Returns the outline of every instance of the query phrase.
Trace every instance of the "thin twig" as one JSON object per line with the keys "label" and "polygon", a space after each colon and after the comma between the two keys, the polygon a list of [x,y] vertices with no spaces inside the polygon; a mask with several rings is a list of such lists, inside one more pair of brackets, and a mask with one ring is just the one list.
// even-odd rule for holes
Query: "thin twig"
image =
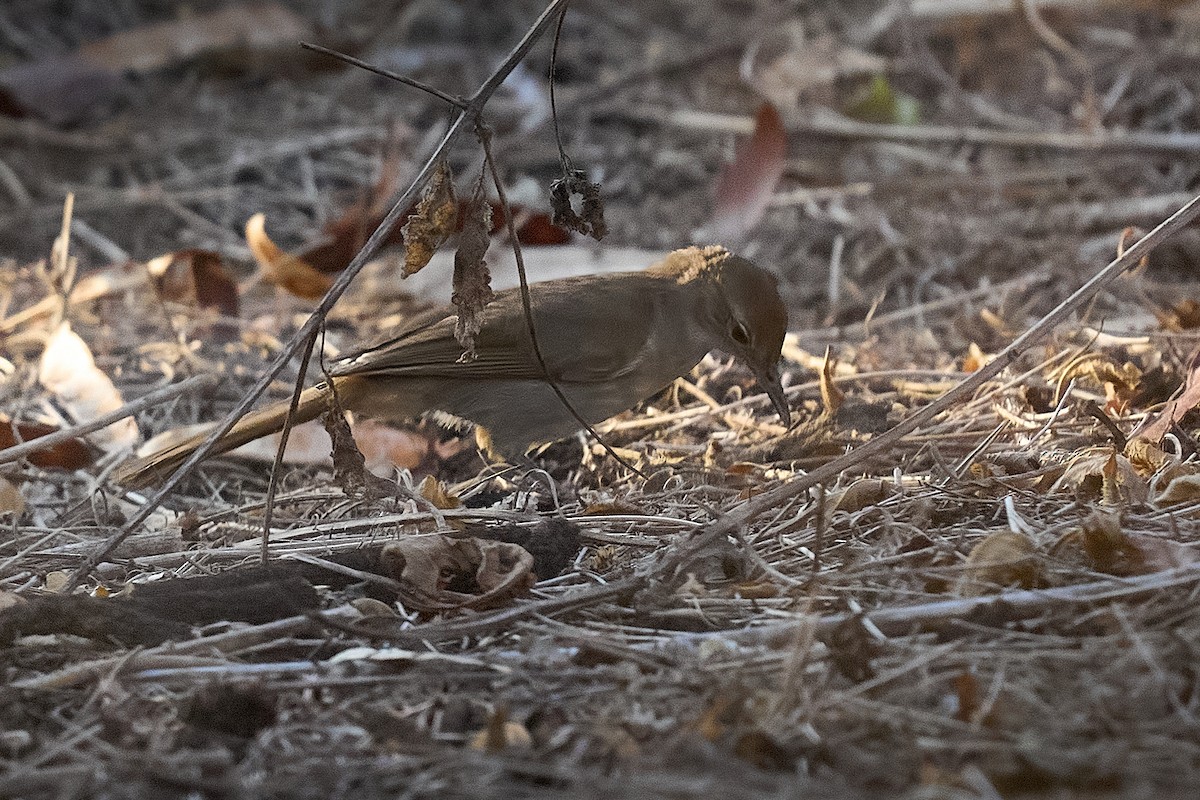
{"label": "thin twig", "polygon": [[[914,144],[973,145],[1096,153],[1101,152],[1152,152],[1191,158],[1200,148],[1200,133],[1186,131],[1163,133],[1152,131],[1104,131],[1093,134],[1060,132],[1012,131],[963,126],[905,125],[861,122],[825,112],[802,118],[795,115],[785,119],[785,127],[789,133],[831,137],[855,140],[888,141]],[[754,118],[749,116],[697,111],[688,109],[671,111],[657,106],[618,107],[609,112],[612,116],[688,129],[750,135],[754,129]]]}
{"label": "thin twig", "polygon": [[468,101],[462,98],[445,92],[418,80],[391,71],[371,64],[351,56],[322,46],[306,42],[300,42],[300,46],[305,49],[327,55],[370,72],[404,84],[429,94],[453,106],[464,110],[468,108]]}
{"label": "thin twig", "polygon": [[219,383],[218,376],[205,374],[195,376],[159,389],[147,394],[89,422],[54,432],[0,451],[0,464],[11,463],[34,453],[92,433],[148,408],[180,395],[199,389],[206,389]]}
{"label": "thin twig", "polygon": [[[260,556],[260,560],[263,566],[267,565],[269,558],[269,538],[278,488],[279,473],[293,426],[301,395],[304,391],[309,362],[319,329],[316,329],[308,338],[301,349],[301,361],[286,415],[275,457],[272,463],[264,506]],[[331,383],[330,392],[334,391]]]}
{"label": "thin twig", "polygon": [[[1195,584],[1200,580],[1200,565],[1192,564],[1125,579],[1112,578],[1076,585],[1036,590],[1015,590],[987,596],[949,599],[909,605],[900,605],[868,612],[865,618],[885,633],[898,634],[963,618],[990,606],[997,608],[1007,618],[1025,618],[1045,613],[1056,606],[1098,603],[1131,599],[1150,593],[1159,594],[1173,588]],[[798,624],[812,626],[818,634],[826,634],[862,615],[850,613],[823,616],[815,620],[807,616],[800,623],[792,622],[749,628],[742,631],[718,631],[696,634],[674,634],[679,639],[692,642],[711,637],[744,645],[763,644],[782,640],[794,634]]]}

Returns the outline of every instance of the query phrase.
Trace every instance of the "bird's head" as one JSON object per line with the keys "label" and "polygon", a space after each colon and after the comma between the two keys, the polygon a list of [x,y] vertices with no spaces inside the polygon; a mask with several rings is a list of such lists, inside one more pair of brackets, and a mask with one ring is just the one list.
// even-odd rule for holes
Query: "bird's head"
{"label": "bird's head", "polygon": [[741,359],[750,366],[763,390],[767,393],[785,426],[790,425],[790,411],[779,379],[778,364],[788,324],[787,310],[779,293],[775,275],[745,259],[732,254],[720,247],[712,246],[703,248],[694,247],[676,251],[652,269],[673,275],[681,283],[697,282],[705,288],[703,324],[715,347]]}
{"label": "bird's head", "polygon": [[778,367],[788,323],[787,310],[779,294],[775,275],[740,257],[731,254],[719,267],[718,280],[727,308],[721,329],[722,340],[721,349],[745,361],[754,373],[760,385],[770,398],[784,425],[790,427],[790,412],[779,377]]}

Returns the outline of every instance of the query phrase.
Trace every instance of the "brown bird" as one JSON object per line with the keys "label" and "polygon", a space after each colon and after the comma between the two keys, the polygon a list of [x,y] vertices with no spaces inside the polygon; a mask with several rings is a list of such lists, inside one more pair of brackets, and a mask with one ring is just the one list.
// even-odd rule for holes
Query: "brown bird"
{"label": "brown bird", "polygon": [[[645,271],[573,277],[531,285],[531,306],[539,345],[552,378],[584,419],[594,424],[636,405],[691,370],[710,350],[718,349],[746,361],[786,426],[791,418],[776,369],[787,326],[787,313],[772,274],[718,246],[679,249]],[[466,360],[454,333],[456,317],[453,309],[442,309],[415,320],[393,336],[333,363],[329,381],[302,391],[295,422],[314,419],[327,409],[330,381],[343,408],[381,419],[406,419],[434,409],[470,421],[485,430],[479,439],[494,456],[517,456],[536,443],[555,441],[581,428],[547,384],[530,341],[519,290],[500,291],[482,313],[474,360]],[[206,435],[201,434],[124,465],[114,477],[122,484],[139,486],[167,476],[197,448]],[[285,401],[245,416],[217,443],[216,454],[282,429],[289,403]]]}

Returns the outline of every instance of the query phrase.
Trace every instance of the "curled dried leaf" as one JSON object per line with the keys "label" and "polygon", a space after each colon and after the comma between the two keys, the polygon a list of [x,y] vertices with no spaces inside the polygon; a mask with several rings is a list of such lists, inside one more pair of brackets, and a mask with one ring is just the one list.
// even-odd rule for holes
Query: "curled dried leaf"
{"label": "curled dried leaf", "polygon": [[483,189],[483,173],[481,172],[471,199],[458,248],[455,255],[452,302],[458,310],[455,332],[456,339],[465,349],[461,360],[468,361],[475,359],[475,338],[481,327],[480,312],[495,297],[490,285],[491,277],[485,258],[489,242],[489,233],[492,221],[492,207],[486,200]]}
{"label": "curled dried leaf", "polygon": [[244,229],[247,243],[259,267],[264,280],[304,299],[314,300],[322,297],[332,284],[332,277],[318,270],[301,258],[283,251],[265,232],[265,215],[257,212],[247,222]]}
{"label": "curled dried leaf", "polygon": [[[39,381],[49,391],[56,395],[77,422],[88,422],[118,409],[124,404],[123,398],[109,377],[97,367],[89,347],[71,328],[69,322],[63,322],[49,338],[39,365]],[[126,417],[90,435],[90,440],[108,452],[134,447],[138,439],[138,429],[133,419]]]}
{"label": "curled dried leaf", "polygon": [[[601,240],[607,234],[607,226],[604,217],[604,205],[600,192],[600,185],[590,181],[586,171],[578,169],[568,169],[562,177],[551,182],[552,224]],[[577,213],[572,204],[572,198],[575,194],[581,197],[581,212]]]}
{"label": "curled dried leaf", "polygon": [[715,191],[714,208],[710,226],[711,233],[719,242],[740,239],[760,221],[765,213],[785,168],[787,147],[787,134],[780,114],[770,102],[762,103],[756,115],[754,132],[751,137],[738,145],[734,160],[722,169]]}
{"label": "curled dried leaf", "polygon": [[1153,419],[1142,426],[1132,438],[1158,443],[1170,429],[1172,425],[1177,424],[1188,411],[1200,404],[1200,348],[1197,348],[1190,356],[1183,387],[1179,391]]}
{"label": "curled dried leaf", "polygon": [[834,381],[835,373],[835,362],[831,359],[830,350],[827,347],[822,364],[819,379],[820,390],[824,414],[835,416],[845,400],[845,395]]}
{"label": "curled dried leaf", "polygon": [[335,395],[331,394],[328,408],[322,416],[321,421],[332,444],[331,452],[334,468],[334,481],[350,496],[361,494],[368,481],[365,458],[357,446],[351,428]]}
{"label": "curled dried leaf", "polygon": [[1178,465],[1172,472],[1165,486],[1154,498],[1153,503],[1160,508],[1175,505],[1200,503],[1200,473],[1197,473],[1197,465],[1192,463]]}
{"label": "curled dried leaf", "polygon": [[458,203],[455,197],[451,172],[447,162],[443,159],[438,165],[419,203],[402,228],[406,251],[403,272],[404,277],[414,274],[428,264],[437,250],[456,229],[458,210]]}
{"label": "curled dried leaf", "polygon": [[428,610],[436,610],[439,603],[465,607],[478,607],[497,604],[523,592],[534,583],[532,554],[518,545],[475,538],[455,538],[443,535],[408,536],[384,546],[379,561],[388,575],[412,587],[429,605]]}
{"label": "curled dried leaf", "polygon": [[1124,454],[1128,459],[1136,472],[1144,477],[1150,477],[1166,466],[1171,458],[1159,445],[1141,437],[1129,440],[1124,449]]}
{"label": "curled dried leaf", "polygon": [[1034,542],[1028,535],[1007,530],[991,533],[975,546],[968,557],[964,571],[956,587],[957,594],[966,597],[975,597],[996,592],[1006,587],[1015,585],[1024,588],[1031,588],[1043,584],[1043,565]]}
{"label": "curled dried leaf", "polygon": [[462,501],[455,495],[449,492],[447,486],[431,475],[427,475],[420,483],[417,488],[417,493],[428,501],[436,508],[444,510],[462,507]]}
{"label": "curled dried leaf", "polygon": [[238,289],[236,282],[225,268],[221,254],[212,251],[197,249],[185,249],[165,254],[147,262],[147,268],[154,280],[154,285],[159,297],[166,301],[206,308],[215,308],[228,317],[237,317],[239,309]]}
{"label": "curled dried leaf", "polygon": [[893,484],[890,480],[874,478],[862,478],[853,483],[829,502],[830,516],[837,511],[843,511],[853,513],[882,502],[890,496],[894,490]]}
{"label": "curled dried leaf", "polygon": [[1129,459],[1109,449],[1087,451],[1076,457],[1052,487],[1052,491],[1072,491],[1081,502],[1101,501],[1113,505],[1125,505],[1145,502],[1149,494],[1148,484],[1135,470]]}

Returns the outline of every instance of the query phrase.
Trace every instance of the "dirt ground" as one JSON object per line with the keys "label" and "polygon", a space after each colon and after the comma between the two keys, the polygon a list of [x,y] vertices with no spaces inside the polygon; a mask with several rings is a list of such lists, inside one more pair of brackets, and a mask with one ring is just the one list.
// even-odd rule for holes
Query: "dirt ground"
{"label": "dirt ground", "polygon": [[[1100,271],[1196,196],[1200,163],[1200,3],[1177,0],[959,0],[572,4],[557,35],[555,101],[562,154],[600,186],[608,232],[600,243],[550,225],[550,185],[563,174],[549,91],[553,19],[482,110],[531,279],[645,266],[674,248],[716,240],[778,274],[791,325],[781,365],[795,426],[785,430],[744,365],[714,352],[678,384],[597,429],[633,472],[584,435],[548,446],[508,470],[485,462],[469,434],[431,417],[395,427],[355,419],[353,430],[377,481],[331,469],[321,426],[300,428],[268,502],[273,450],[205,461],[160,501],[111,479],[117,464],[148,437],[226,415],[298,337],[321,296],[430,157],[456,116],[453,103],[296,45],[321,44],[464,99],[483,86],[548,6],[537,2],[138,0],[8,0],[0,8],[0,403],[10,444],[65,429],[59,444],[0,463],[0,798],[728,797],[1085,798],[1193,797],[1200,780],[1200,470],[1196,466],[1200,233],[1183,223],[1129,270]],[[327,315],[316,353],[330,358],[447,299],[460,234],[409,282],[398,279],[406,248],[392,237]],[[471,123],[443,154],[462,200],[481,173],[482,148]],[[496,286],[515,286],[510,241],[497,221],[488,258]],[[265,388],[269,400],[286,399],[304,371],[294,357]],[[76,428],[157,391],[132,416],[97,433]],[[884,448],[870,446],[934,403],[931,417]],[[276,258],[246,226],[260,213]]]}

